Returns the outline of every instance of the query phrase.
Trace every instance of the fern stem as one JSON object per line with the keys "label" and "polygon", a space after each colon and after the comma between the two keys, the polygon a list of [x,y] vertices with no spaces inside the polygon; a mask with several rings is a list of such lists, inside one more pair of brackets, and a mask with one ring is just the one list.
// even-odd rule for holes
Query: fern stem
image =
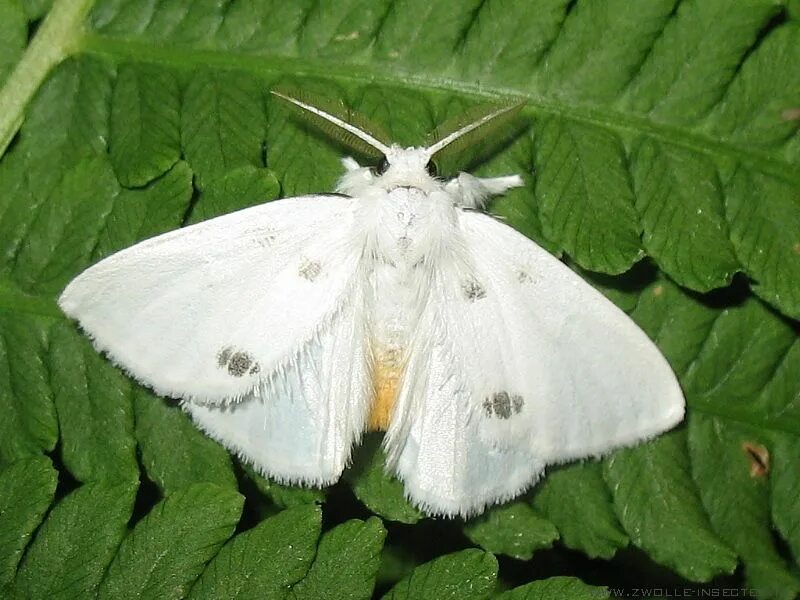
{"label": "fern stem", "polygon": [[23,122],[26,107],[41,84],[52,68],[78,48],[84,33],[83,22],[93,3],[93,0],[56,0],[22,57],[9,76],[0,93],[0,159]]}

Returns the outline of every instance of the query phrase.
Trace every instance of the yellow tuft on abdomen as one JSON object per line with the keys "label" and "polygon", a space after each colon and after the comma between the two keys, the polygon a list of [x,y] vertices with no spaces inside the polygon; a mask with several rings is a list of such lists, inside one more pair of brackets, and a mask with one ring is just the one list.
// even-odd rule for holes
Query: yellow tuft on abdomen
{"label": "yellow tuft on abdomen", "polygon": [[400,358],[401,352],[395,349],[388,349],[376,353],[376,359],[372,373],[374,396],[369,415],[367,429],[371,431],[386,431],[389,425],[393,409],[397,396],[402,370]]}

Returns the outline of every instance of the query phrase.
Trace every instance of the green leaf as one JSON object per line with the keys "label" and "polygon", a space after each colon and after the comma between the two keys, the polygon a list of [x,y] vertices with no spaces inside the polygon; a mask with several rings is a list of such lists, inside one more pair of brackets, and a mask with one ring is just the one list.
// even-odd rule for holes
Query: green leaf
{"label": "green leaf", "polygon": [[583,267],[590,270],[616,274],[626,271],[641,257],[640,242],[640,228],[634,206],[634,196],[625,167],[624,149],[617,138],[603,129],[574,123],[562,118],[551,118],[537,124],[536,148],[534,162],[539,165],[536,180],[536,193],[539,200],[543,233],[549,239],[554,240]]}
{"label": "green leaf", "polygon": [[556,526],[563,542],[567,547],[582,551],[591,557],[611,558],[618,549],[628,546],[628,538],[615,515],[611,501],[611,494],[603,478],[601,464],[596,462],[586,462],[549,471],[546,477],[537,489],[534,498],[534,506],[538,509]]}
{"label": "green leaf", "polygon": [[4,83],[7,75],[19,59],[26,45],[27,37],[27,20],[23,7],[18,0],[0,0],[0,86]]}
{"label": "green leaf", "polygon": [[513,83],[517,88],[526,85],[531,68],[522,68],[522,64],[534,66],[541,62],[560,33],[566,18],[569,0],[539,0],[535,11],[509,10],[492,10],[485,6],[475,15],[467,35],[462,40],[462,57],[457,67],[463,81],[483,79]]}
{"label": "green leaf", "polygon": [[23,561],[15,581],[15,597],[26,598],[73,598],[94,597],[106,568],[110,564],[126,530],[126,526],[132,510],[136,486],[129,483],[111,485],[104,483],[94,483],[84,485],[59,502],[49,515],[37,534]]}
{"label": "green leaf", "polygon": [[[58,438],[58,427],[56,412],[48,382],[46,363],[48,321],[39,317],[0,309],[0,407],[3,417],[0,421],[0,463],[8,462],[45,450],[52,450]],[[14,297],[26,301],[26,296],[11,288]],[[0,286],[7,298],[9,287]]]}
{"label": "green leaf", "polygon": [[52,0],[22,0],[22,4],[29,20],[33,21],[44,17],[52,5]]}
{"label": "green leaf", "polygon": [[227,173],[219,179],[213,181],[205,188],[198,201],[194,206],[189,218],[189,224],[193,224],[204,220],[260,204],[278,197],[280,190],[280,185],[274,174],[268,169],[246,166]]}
{"label": "green leaf", "polygon": [[[658,279],[659,272],[643,261],[630,271],[621,276],[612,276],[589,272],[577,267],[571,267],[619,308],[628,314],[632,313],[639,303],[644,289]],[[654,331],[650,336],[654,338]]]}
{"label": "green leaf", "polygon": [[110,566],[99,590],[99,598],[183,598],[208,562],[231,535],[242,511],[242,497],[233,491],[210,484],[202,483],[174,492],[156,506],[127,536]]}
{"label": "green leaf", "polygon": [[50,382],[53,390],[61,428],[61,452],[65,465],[76,479],[83,482],[96,481],[138,481],[131,383],[121,373],[95,351],[90,342],[78,333],[74,325],[63,322],[56,325],[51,333],[48,361],[52,366]]}
{"label": "green leaf", "polygon": [[[796,406],[797,386],[796,374],[800,359],[800,344],[792,327],[755,300],[750,300],[740,305],[720,312],[714,322],[706,344],[687,372],[684,386],[704,411],[692,415],[689,421],[689,440],[694,476],[714,529],[742,558],[750,584],[768,597],[791,598],[800,592],[800,579],[791,573],[775,547],[772,535],[769,483],[758,469],[752,470],[752,453],[769,447],[772,437],[770,429],[800,431],[800,412]],[[791,511],[777,513],[778,520],[790,518]],[[791,460],[791,450],[787,456],[778,455],[778,460]]]}
{"label": "green leaf", "polygon": [[[727,142],[732,142],[740,146],[769,151],[774,149],[781,150],[786,142],[797,141],[798,119],[791,109],[797,106],[797,94],[800,87],[800,74],[793,68],[800,53],[797,42],[799,32],[797,20],[784,27],[778,27],[762,40],[756,49],[741,66],[735,78],[731,80],[726,100],[717,105],[711,120],[715,133]],[[768,0],[751,0],[742,6],[747,10],[756,7],[761,17],[759,21],[742,21],[742,14],[730,13],[730,6],[722,0],[718,0],[719,12],[730,14],[733,18],[729,31],[761,28],[766,18],[779,9],[778,5]],[[795,164],[800,157],[796,142],[793,151],[788,147],[787,159]],[[797,187],[797,180],[789,178],[793,185]],[[786,204],[783,209],[791,212]]]}
{"label": "green leaf", "polygon": [[797,381],[794,375],[800,365],[800,341],[793,325],[780,318],[756,299],[749,299],[741,304],[716,311],[704,334],[702,346],[682,379],[690,404],[706,413],[777,431],[788,431],[800,436],[800,409],[796,400]]}
{"label": "green leaf", "polygon": [[176,406],[172,406],[143,388],[137,388],[134,394],[134,408],[137,439],[141,454],[141,461],[148,476],[165,494],[170,495],[196,483],[210,482],[221,488],[236,489],[236,482],[229,454],[216,442],[205,436],[191,421],[188,415]]}
{"label": "green leaf", "polygon": [[643,290],[630,314],[636,322],[657,344],[679,378],[689,369],[703,348],[719,313],[714,307],[703,303],[701,298],[689,296],[677,287],[662,279],[657,279]]}
{"label": "green leaf", "polygon": [[[731,228],[731,238],[736,254],[747,272],[754,280],[753,289],[756,293],[791,317],[800,319],[800,287],[796,284],[800,279],[800,203],[797,186],[775,179],[740,169],[730,182],[726,205],[726,214]],[[785,210],[789,206],[794,206],[796,210]],[[752,198],[759,198],[760,202],[753,202]]]}
{"label": "green leaf", "polygon": [[388,520],[411,524],[415,523],[423,518],[423,514],[406,500],[402,483],[385,472],[385,455],[381,446],[381,437],[372,433],[363,438],[361,446],[357,451],[354,459],[354,463],[345,475],[346,479],[350,484],[357,498],[362,502],[373,512]]}
{"label": "green leaf", "polygon": [[42,294],[53,294],[61,290],[76,272],[76,267],[88,263],[100,231],[121,190],[107,159],[95,158],[83,160],[65,172],[62,179],[56,183],[44,202],[36,207],[37,211],[20,246],[13,265],[12,277],[24,291]]}
{"label": "green leaf", "polygon": [[[35,29],[35,34],[28,49],[24,52],[4,82],[0,77],[0,83],[4,84],[0,91],[0,157],[5,152],[23,122],[25,109],[39,87],[52,68],[75,50],[85,31],[82,24],[93,0],[74,0],[70,2],[60,2],[41,23],[33,23],[29,29]],[[19,5],[14,0],[10,0],[17,8],[5,6],[3,17],[11,20],[2,33],[10,35],[10,45],[3,50],[10,50],[13,59],[19,48],[17,44],[25,41],[28,31],[20,32],[19,28],[26,23],[20,23]],[[21,0],[26,3],[25,10],[28,14],[38,12],[37,0]]]}
{"label": "green leaf", "polygon": [[[722,206],[722,192],[714,164],[703,155],[664,145],[652,140],[644,140],[633,156],[632,167],[637,209],[644,229],[642,242],[646,250],[666,272],[672,273],[678,283],[695,290],[706,291],[727,285],[739,267],[731,244]],[[683,243],[674,243],[677,236]]]}
{"label": "green leaf", "polygon": [[606,462],[605,477],[612,489],[617,516],[634,544],[642,548],[658,562],[665,564],[687,578],[696,581],[707,581],[720,573],[732,573],[736,565],[736,554],[717,538],[709,523],[688,469],[688,458],[684,431],[667,433],[655,441],[637,448],[618,451]]}
{"label": "green leaf", "polygon": [[173,166],[180,156],[180,103],[178,82],[170,71],[145,65],[129,64],[120,68],[114,89],[110,122],[110,157],[119,182],[126,187],[141,186],[161,175]]}
{"label": "green leaf", "polygon": [[504,151],[489,158],[479,165],[475,172],[476,176],[490,176],[500,173],[517,173],[521,175],[527,175],[524,186],[511,189],[505,194],[491,200],[489,206],[490,211],[552,253],[560,255],[560,247],[545,237],[539,211],[539,202],[534,192],[533,183],[537,177],[533,170],[533,140],[523,132],[515,132],[516,137]]}
{"label": "green leaf", "polygon": [[24,238],[31,221],[36,216],[36,208],[44,199],[33,195],[32,185],[25,172],[26,168],[24,157],[19,153],[14,153],[0,163],[0,213],[2,217],[0,221],[0,269],[5,276],[9,272],[16,258],[21,242]]}
{"label": "green leaf", "polygon": [[[657,561],[667,565],[689,579],[705,581],[723,572],[731,572],[735,567],[736,556],[716,535],[712,529],[691,475],[685,431],[679,430],[665,435],[648,444],[614,453],[604,464],[604,477],[611,488],[616,514],[632,542],[646,551]],[[710,327],[717,316],[716,311],[691,300],[669,284],[658,281],[644,291],[632,316],[657,342],[675,371],[680,375],[692,364],[708,338]],[[690,404],[694,398],[687,394]]]}
{"label": "green leaf", "polygon": [[183,103],[181,113],[181,139],[184,155],[198,177],[200,187],[204,187],[213,180],[236,168],[247,166],[263,166],[262,147],[265,134],[264,102],[260,84],[252,78],[237,74],[204,70],[194,74],[183,94]]}
{"label": "green leaf", "polygon": [[272,481],[258,473],[252,466],[246,463],[241,463],[242,468],[249,478],[253,481],[260,492],[268,497],[276,505],[282,508],[289,508],[302,505],[324,503],[325,499],[325,491],[320,489],[287,485]]}
{"label": "green leaf", "polygon": [[[388,10],[376,41],[375,56],[380,62],[389,62],[429,70],[436,70],[444,66],[437,62],[439,58],[449,55],[458,45],[473,18],[473,14],[479,5],[478,0],[471,0],[459,5],[460,10],[450,12],[437,10],[434,4],[420,0],[414,0],[394,10]],[[408,43],[414,39],[418,43]]]}
{"label": "green leaf", "polygon": [[[363,0],[357,0],[345,5],[325,5],[309,14],[302,31],[300,42],[305,52],[309,54],[319,54],[344,58],[363,55],[369,47],[380,29],[382,20],[386,15],[386,7]],[[285,18],[287,14],[279,14]],[[296,10],[302,14],[302,10]]]}
{"label": "green leaf", "polygon": [[[742,444],[767,445],[774,436],[790,435],[796,441],[800,428],[796,401],[798,384],[795,373],[800,365],[800,344],[793,327],[753,298],[721,309],[680,293],[676,287],[658,282],[643,294],[634,315],[657,339],[681,379],[692,412],[689,419],[688,446],[693,478],[712,529],[742,557],[750,584],[776,597],[795,588],[796,580],[787,576],[770,535],[763,534],[770,529],[770,502],[765,490],[749,478],[750,462]],[[666,498],[686,493],[685,476],[672,475],[661,484],[673,493],[658,495]],[[637,477],[640,486],[665,469],[642,468]],[[650,445],[628,452],[642,455],[648,448],[665,444],[669,435]],[[792,509],[783,509],[775,517],[777,521],[792,520]],[[681,550],[685,555],[694,548],[690,538],[684,538]],[[670,454],[687,452],[675,439],[670,449]],[[655,531],[666,512],[657,518],[648,520]],[[756,558],[750,548],[761,547]],[[720,460],[727,460],[728,466],[720,467]],[[686,510],[681,513],[681,521],[686,521]],[[780,460],[791,460],[791,453]]]}
{"label": "green leaf", "polygon": [[193,192],[192,183],[192,173],[185,162],[179,161],[171,170],[145,187],[133,190],[127,189],[122,190],[117,198],[100,231],[97,243],[93,250],[92,259],[97,260],[142,240],[163,233],[180,225],[189,207]]}
{"label": "green leaf", "polygon": [[[680,4],[672,21],[666,24],[661,35],[655,42],[626,96],[626,104],[636,112],[647,113],[656,121],[678,124],[690,124],[701,120],[720,103],[733,79],[742,57],[752,47],[764,25],[779,11],[779,5],[771,0],[749,0],[732,4],[723,0],[708,0]],[[733,106],[749,99],[733,97]],[[665,7],[675,3],[663,2]]]}
{"label": "green leaf", "polygon": [[622,0],[610,0],[602,3],[579,3],[567,15],[560,32],[553,42],[537,73],[538,87],[549,95],[575,102],[610,102],[639,77],[642,63],[656,43],[674,8],[676,0],[653,0],[639,5],[636,11],[630,11],[630,4]]}
{"label": "green leaf", "polygon": [[492,554],[474,549],[470,549],[442,556],[418,567],[408,576],[395,585],[382,599],[387,600],[395,600],[425,598],[436,598],[440,600],[479,600],[489,598],[496,584],[498,566],[496,560]]}
{"label": "green leaf", "polygon": [[106,62],[87,57],[69,58],[59,65],[38,91],[28,110],[28,117],[21,130],[18,150],[24,157],[27,180],[38,198],[46,197],[66,171],[88,157],[103,155],[107,150],[109,110],[111,100],[113,71]]}
{"label": "green leaf", "polygon": [[800,578],[791,572],[788,565],[774,547],[770,522],[769,487],[766,471],[761,470],[749,452],[758,452],[768,440],[763,433],[754,428],[699,414],[689,419],[690,441],[695,447],[693,454],[693,475],[700,484],[702,499],[714,529],[740,556],[745,566],[748,582],[762,595],[772,598],[795,599],[800,592]]}
{"label": "green leaf", "polygon": [[405,146],[422,145],[426,142],[428,133],[432,131],[437,124],[434,115],[434,109],[429,98],[415,90],[407,90],[402,88],[388,89],[376,86],[367,86],[362,89],[354,106],[357,112],[369,115],[392,137],[391,141]]}
{"label": "green leaf", "polygon": [[486,550],[495,554],[505,554],[517,559],[530,560],[536,550],[551,547],[553,542],[558,539],[559,534],[554,525],[544,516],[524,501],[517,501],[488,509],[486,513],[468,522],[463,529],[468,538]]}
{"label": "green leaf", "polygon": [[800,448],[794,436],[784,433],[773,434],[772,454],[770,459],[772,466],[769,475],[772,501],[771,505],[772,519],[781,535],[786,539],[794,556],[800,556],[800,505],[796,501],[800,492],[800,480],[797,476],[797,470],[800,465]]}
{"label": "green leaf", "polygon": [[598,600],[611,597],[607,590],[602,587],[587,585],[578,579],[569,577],[552,577],[547,579],[536,581],[495,596],[496,600],[560,600],[564,599],[575,600]]}
{"label": "green leaf", "polygon": [[226,544],[209,564],[191,590],[189,598],[261,598],[265,599],[284,598],[294,585],[308,573],[317,550],[321,516],[320,509],[312,505],[304,505],[284,511],[267,519],[252,529],[236,536]]}
{"label": "green leaf", "polygon": [[0,589],[12,581],[24,550],[53,500],[58,474],[47,457],[34,457],[20,460],[0,469]]}
{"label": "green leaf", "polygon": [[387,533],[379,518],[373,517],[365,521],[354,519],[341,524],[323,535],[319,544],[316,557],[305,578],[296,584],[288,597],[293,600],[308,599],[346,599],[371,598],[380,560],[380,553]]}

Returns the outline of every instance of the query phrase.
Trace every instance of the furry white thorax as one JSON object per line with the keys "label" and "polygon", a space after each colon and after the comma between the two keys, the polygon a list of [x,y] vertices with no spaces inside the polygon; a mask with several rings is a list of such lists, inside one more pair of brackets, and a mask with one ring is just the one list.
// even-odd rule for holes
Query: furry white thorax
{"label": "furry white thorax", "polygon": [[371,347],[376,360],[399,368],[405,360],[415,325],[426,301],[425,291],[430,288],[434,266],[446,255],[454,256],[461,254],[452,245],[458,243],[457,225],[458,215],[464,208],[481,208],[490,197],[522,184],[520,176],[480,179],[463,172],[453,179],[446,180],[430,175],[427,169],[431,153],[425,148],[391,146],[385,158],[388,165],[380,175],[374,168],[360,166],[352,157],[342,160],[346,170],[335,191],[358,199],[358,225],[360,232],[353,235],[353,240],[360,240],[371,263],[368,268],[370,285],[367,311],[371,316]]}

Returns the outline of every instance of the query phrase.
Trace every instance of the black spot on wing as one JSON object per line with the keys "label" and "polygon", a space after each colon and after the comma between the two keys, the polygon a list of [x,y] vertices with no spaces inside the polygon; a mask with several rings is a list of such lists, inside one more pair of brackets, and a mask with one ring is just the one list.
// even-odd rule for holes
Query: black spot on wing
{"label": "black spot on wing", "polygon": [[217,355],[217,363],[220,368],[226,369],[231,376],[237,377],[241,377],[247,374],[257,374],[260,370],[260,365],[246,351],[237,350],[232,346],[227,346],[220,349]]}
{"label": "black spot on wing", "polygon": [[466,298],[471,301],[476,301],[486,297],[486,291],[481,283],[474,279],[468,279],[462,283],[462,288]]}
{"label": "black spot on wing", "polygon": [[321,273],[322,267],[319,262],[305,259],[301,262],[298,273],[303,278],[313,282]]}
{"label": "black spot on wing", "polygon": [[485,399],[483,403],[483,408],[487,417],[495,417],[505,420],[510,418],[514,415],[521,413],[524,406],[524,400],[522,396],[518,394],[510,394],[505,391],[500,391]]}
{"label": "black spot on wing", "polygon": [[248,372],[252,364],[253,360],[247,353],[239,351],[235,353],[231,356],[227,366],[229,374],[236,377],[240,377]]}
{"label": "black spot on wing", "polygon": [[493,414],[493,406],[491,400],[487,398],[483,402],[483,408],[485,413],[487,417],[491,417]]}
{"label": "black spot on wing", "polygon": [[502,419],[508,419],[511,415],[511,400],[509,394],[503,390],[502,392],[496,393],[492,399],[493,409],[496,416]]}
{"label": "black spot on wing", "polygon": [[224,367],[228,362],[233,351],[233,347],[229,346],[221,348],[217,355],[217,363],[220,368]]}

